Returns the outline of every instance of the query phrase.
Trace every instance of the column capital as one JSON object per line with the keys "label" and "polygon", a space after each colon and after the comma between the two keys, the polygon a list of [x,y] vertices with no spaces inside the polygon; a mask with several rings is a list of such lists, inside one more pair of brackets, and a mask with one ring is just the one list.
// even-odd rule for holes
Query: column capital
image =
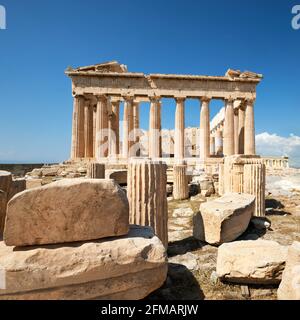
{"label": "column capital", "polygon": [[149,99],[151,103],[158,103],[160,101],[161,97],[159,96],[149,96]]}
{"label": "column capital", "polygon": [[186,98],[185,96],[175,96],[174,98],[177,103],[180,103],[185,102]]}
{"label": "column capital", "polygon": [[85,99],[85,96],[81,94],[77,94],[73,96],[75,100],[76,99]]}
{"label": "column capital", "polygon": [[254,98],[247,98],[244,100],[247,105],[252,104],[254,104],[256,99]]}
{"label": "column capital", "polygon": [[235,99],[231,97],[226,97],[228,98],[224,98],[224,101],[228,104],[233,104],[235,100]]}
{"label": "column capital", "polygon": [[122,96],[124,100],[124,101],[128,103],[129,101],[129,103],[133,103],[134,101],[134,96],[130,95],[124,95]]}
{"label": "column capital", "polygon": [[204,102],[209,103],[211,101],[212,97],[210,96],[203,96],[199,98],[201,102]]}
{"label": "column capital", "polygon": [[95,95],[97,102],[106,102],[108,98],[107,97],[106,95]]}

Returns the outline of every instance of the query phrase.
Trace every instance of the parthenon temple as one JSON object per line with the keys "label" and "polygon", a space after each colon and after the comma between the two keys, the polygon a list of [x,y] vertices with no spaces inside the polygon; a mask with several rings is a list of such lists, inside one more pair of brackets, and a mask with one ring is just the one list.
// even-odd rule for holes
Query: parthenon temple
{"label": "parthenon temple", "polygon": [[[229,69],[224,76],[181,75],[167,74],[149,74],[129,72],[126,66],[113,61],[105,63],[74,69],[68,68],[66,73],[72,80],[72,91],[74,100],[71,161],[93,159],[97,161],[102,161],[106,159],[115,159],[126,161],[129,157],[142,156],[140,140],[144,134],[140,127],[140,102],[150,102],[148,147],[144,155],[150,158],[162,158],[161,116],[162,98],[173,98],[176,102],[174,133],[174,152],[168,156],[180,159],[187,158],[185,151],[185,100],[190,99],[195,99],[199,101],[199,140],[197,135],[199,153],[192,156],[196,160],[204,162],[210,159],[237,154],[248,155],[256,155],[255,144],[254,105],[256,97],[256,87],[262,79],[262,75],[251,72],[242,72]],[[210,103],[213,98],[224,102],[224,107],[214,119],[210,122]],[[124,101],[124,114],[120,116],[120,105]],[[121,131],[119,128],[121,119],[123,119]]]}

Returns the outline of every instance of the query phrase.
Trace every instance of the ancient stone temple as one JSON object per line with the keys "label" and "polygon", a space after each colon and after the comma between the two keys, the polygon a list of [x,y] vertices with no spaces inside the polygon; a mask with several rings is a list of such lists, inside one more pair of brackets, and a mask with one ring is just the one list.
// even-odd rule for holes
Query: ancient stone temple
{"label": "ancient stone temple", "polygon": [[[254,107],[256,96],[256,87],[262,79],[262,75],[250,72],[243,72],[230,70],[223,76],[180,75],[170,74],[149,74],[129,72],[126,66],[114,61],[75,69],[70,68],[65,72],[72,79],[72,92],[74,100],[71,160],[92,159],[99,161],[106,159],[122,159],[126,161],[131,157],[140,156],[140,148],[139,143],[141,132],[139,125],[139,118],[143,111],[138,109],[141,102],[149,102],[150,106],[147,156],[151,158],[162,158],[161,119],[162,98],[173,98],[176,102],[174,141],[174,157],[178,159],[186,158],[185,153],[185,103],[187,99],[196,99],[199,103],[199,120],[200,132],[199,147],[200,153],[198,157],[202,162],[214,156],[240,154],[255,155],[255,140]],[[224,105],[223,116],[219,116],[212,127],[210,123],[210,104],[213,98],[223,101]],[[124,114],[120,115],[120,103],[124,103]],[[119,122],[123,118],[122,127],[122,137],[120,137]]]}

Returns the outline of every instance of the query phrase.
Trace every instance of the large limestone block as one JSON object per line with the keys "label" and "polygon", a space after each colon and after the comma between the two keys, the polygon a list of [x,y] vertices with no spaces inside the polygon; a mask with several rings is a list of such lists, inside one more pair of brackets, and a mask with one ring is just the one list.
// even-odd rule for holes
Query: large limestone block
{"label": "large limestone block", "polygon": [[255,197],[247,194],[231,193],[227,193],[222,197],[215,200],[204,203],[200,205],[200,211],[194,217],[194,229],[193,233],[195,238],[214,245],[219,245],[226,242],[231,242],[240,236],[247,228],[254,211],[254,207]]}
{"label": "large limestone block", "polygon": [[0,299],[84,299],[142,299],[161,286],[167,278],[167,260],[166,251],[160,240],[154,235],[152,229],[148,227],[131,226],[129,234],[122,237],[105,239],[84,243],[73,243],[61,246],[51,245],[40,247],[14,249],[0,242],[0,267],[4,272],[6,288],[0,291]]}
{"label": "large limestone block", "polygon": [[115,180],[118,184],[122,185],[126,185],[127,183],[127,170],[106,170],[105,173],[105,178],[107,179],[111,179]]}
{"label": "large limestone block", "polygon": [[25,191],[18,194],[8,203],[7,214],[4,236],[5,243],[10,246],[20,246],[69,242],[90,240],[113,236],[117,236],[127,234],[129,223],[129,208],[128,201],[124,192],[113,180],[89,179],[65,179],[50,184],[46,186]]}
{"label": "large limestone block", "polygon": [[279,300],[300,300],[300,242],[295,242],[289,247],[288,252],[286,266],[282,276],[282,280],[279,287],[277,294]]}
{"label": "large limestone block", "polygon": [[280,245],[276,241],[258,240],[253,241],[238,241],[231,243],[221,245],[218,249],[217,266],[217,273],[220,279],[236,283],[257,284],[277,284],[280,282],[286,261],[288,248]]}

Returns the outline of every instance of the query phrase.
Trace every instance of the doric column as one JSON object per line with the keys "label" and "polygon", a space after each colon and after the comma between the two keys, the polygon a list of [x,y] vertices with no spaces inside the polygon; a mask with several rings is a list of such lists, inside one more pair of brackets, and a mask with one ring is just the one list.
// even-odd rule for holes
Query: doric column
{"label": "doric column", "polygon": [[120,145],[119,136],[119,113],[120,101],[118,100],[113,100],[115,101],[111,101],[111,112],[109,116],[109,143],[110,141],[109,149],[109,153],[110,157],[116,157],[119,153],[119,143]]}
{"label": "doric column", "polygon": [[92,158],[93,156],[93,107],[91,104],[90,100],[86,100],[85,102],[84,113],[84,128],[85,148],[85,158]]}
{"label": "doric column", "polygon": [[249,99],[247,100],[246,100],[245,121],[245,154],[248,155],[254,155],[256,154],[255,145],[255,134],[254,113],[254,99]]}
{"label": "doric column", "polygon": [[96,128],[97,112],[97,105],[93,105],[93,158],[96,158]]}
{"label": "doric column", "polygon": [[105,157],[107,156],[108,146],[108,124],[107,103],[107,98],[104,96],[97,96],[97,106],[96,127],[96,159],[100,159]]}
{"label": "doric column", "polygon": [[150,107],[149,128],[149,157],[152,158],[159,158],[161,154],[161,153],[160,146],[161,148],[160,139],[160,130],[161,126],[160,121],[161,118],[160,113],[159,97],[150,97],[150,101],[151,103]]}
{"label": "doric column", "polygon": [[239,112],[238,117],[239,118],[238,123],[239,121],[238,128],[238,136],[239,144],[238,153],[240,154],[244,154],[244,145],[245,139],[244,135],[245,127],[245,113],[244,106],[242,106],[239,108]]}
{"label": "doric column", "polygon": [[168,214],[166,188],[167,178],[166,171],[167,167],[166,164],[160,161],[152,161],[149,159],[131,158],[128,167],[127,190],[130,212],[130,223],[145,226],[150,226],[154,229],[155,233],[166,247],[168,246]]}
{"label": "doric column", "polygon": [[134,134],[134,138],[135,150],[134,152],[136,156],[140,156],[140,148],[139,143],[140,139],[139,134],[140,127],[139,112],[139,103],[135,101],[134,100],[133,107],[133,120]]}
{"label": "doric column", "polygon": [[244,169],[244,188],[243,192],[254,195],[256,197],[255,206],[255,211],[254,216],[263,217],[265,216],[265,197],[266,175],[266,168],[265,164],[245,164]]}
{"label": "doric column", "polygon": [[174,165],[173,170],[174,181],[173,188],[173,196],[174,200],[184,200],[189,198],[188,178],[187,173],[187,166],[185,162],[182,162],[182,163]]}
{"label": "doric column", "polygon": [[223,134],[221,128],[218,128],[216,132],[215,141],[215,151],[216,155],[222,156],[223,154]]}
{"label": "doric column", "polygon": [[224,132],[224,140],[223,138],[224,144],[223,146],[224,150],[224,155],[226,156],[233,155],[234,153],[234,115],[233,100],[229,99],[225,101],[226,105],[225,113]]}
{"label": "doric column", "polygon": [[211,135],[210,140],[210,155],[214,155],[216,154],[215,141],[215,137]]}
{"label": "doric column", "polygon": [[201,100],[201,105],[200,126],[200,159],[204,160],[210,156],[210,115],[209,106],[210,98],[206,97],[202,97]]}
{"label": "doric column", "polygon": [[123,129],[123,157],[127,159],[127,158],[132,156],[133,155],[129,153],[132,152],[131,148],[133,144],[134,134],[133,127],[134,129],[133,120],[133,97],[129,96],[125,96],[124,99],[125,100],[124,104],[124,108]]}
{"label": "doric column", "polygon": [[73,113],[73,120],[72,137],[71,158],[72,159],[84,158],[85,154],[85,149],[84,128],[84,108],[85,100],[83,96],[75,96],[74,98]]}
{"label": "doric column", "polygon": [[235,108],[237,109],[234,109],[234,154],[239,154],[239,108]]}
{"label": "doric column", "polygon": [[184,157],[184,152],[185,148],[184,144],[185,136],[185,105],[184,107],[185,99],[183,98],[176,98],[176,103],[175,124],[175,129],[174,138],[175,142],[174,147],[174,154],[175,158],[179,159],[183,159]]}

